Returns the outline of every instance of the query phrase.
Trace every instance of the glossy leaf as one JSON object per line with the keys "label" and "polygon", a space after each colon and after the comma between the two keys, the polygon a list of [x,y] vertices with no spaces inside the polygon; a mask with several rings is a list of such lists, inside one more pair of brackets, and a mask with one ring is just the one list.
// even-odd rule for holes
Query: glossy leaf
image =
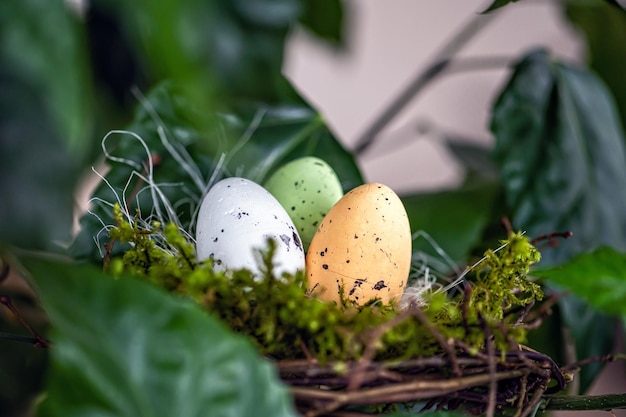
{"label": "glossy leaf", "polygon": [[626,63],[621,57],[626,55],[626,13],[619,5],[599,0],[593,1],[569,1],[564,3],[564,11],[569,21],[583,33],[587,46],[587,57],[590,67],[604,80],[614,96],[621,116],[622,127],[626,127],[626,76]]}
{"label": "glossy leaf", "polygon": [[[402,200],[406,208],[410,223],[412,232],[422,230],[429,234],[434,240],[454,261],[459,263],[466,262],[471,251],[480,241],[483,231],[489,220],[491,204],[497,193],[497,186],[492,182],[482,182],[476,185],[469,185],[456,190],[403,196]],[[424,240],[415,240],[413,246],[414,252],[420,250],[430,254],[436,255],[432,247]]]}
{"label": "glossy leaf", "polygon": [[[18,75],[21,81],[40,93],[41,104],[75,158],[83,156],[89,144],[86,140],[91,115],[89,110],[90,84],[88,78],[81,27],[64,0],[5,0],[0,3],[0,59],[4,68]],[[29,139],[22,137],[22,141]]]}
{"label": "glossy leaf", "polygon": [[563,262],[578,253],[605,245],[626,249],[626,217],[622,214],[626,203],[626,159],[623,136],[612,101],[604,85],[592,74],[582,69],[556,62],[544,51],[538,50],[530,53],[516,65],[514,73],[494,106],[491,127],[496,139],[494,157],[500,168],[508,205],[513,214],[514,227],[528,231],[530,237],[558,231],[572,230],[574,236],[544,254],[544,264]]}
{"label": "glossy leaf", "polygon": [[[532,275],[547,279],[549,285],[554,286],[560,291],[569,291],[578,297],[567,297],[559,301],[562,319],[575,343],[578,359],[594,356],[600,356],[610,353],[614,345],[614,329],[615,323],[607,314],[618,316],[626,314],[626,307],[623,302],[626,298],[626,255],[605,247],[589,253],[581,254],[563,265],[534,271]],[[581,386],[582,392],[588,388],[602,368],[602,364],[596,363],[583,368],[581,376]]]}
{"label": "glossy leaf", "polygon": [[208,415],[249,416],[295,416],[287,389],[279,382],[273,366],[258,355],[250,343],[232,332],[216,319],[189,302],[177,299],[148,284],[129,278],[112,279],[91,267],[29,259],[26,263],[53,325],[51,361],[47,384],[47,397],[39,412],[42,417],[116,416],[191,417]]}
{"label": "glossy leaf", "polygon": [[310,155],[316,156],[326,161],[336,172],[341,182],[343,189],[347,191],[363,183],[362,177],[353,157],[337,140],[325,124],[320,114],[305,105],[285,105],[272,107],[260,106],[255,106],[242,113],[243,126],[249,127],[254,119],[258,116],[259,120],[248,143],[235,154],[230,162],[231,167],[235,172],[239,171],[246,177],[261,183],[276,169],[291,160],[300,157]]}
{"label": "glossy leaf", "polygon": [[626,254],[618,252],[608,247],[603,247],[592,252],[579,255],[570,261],[560,266],[535,271],[534,275],[547,279],[552,283],[568,290],[587,301],[591,305],[598,310],[615,316],[626,315],[626,273]]}
{"label": "glossy leaf", "polygon": [[2,198],[0,205],[0,244],[10,244],[30,249],[53,248],[59,243],[70,239],[73,205],[74,205],[72,193],[75,181],[76,169],[62,136],[61,129],[46,104],[45,94],[6,67],[0,67],[0,194]]}

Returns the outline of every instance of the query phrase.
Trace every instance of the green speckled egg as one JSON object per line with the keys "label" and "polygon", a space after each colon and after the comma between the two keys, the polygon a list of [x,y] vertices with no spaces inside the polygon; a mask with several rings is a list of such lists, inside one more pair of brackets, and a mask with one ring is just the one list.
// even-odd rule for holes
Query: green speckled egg
{"label": "green speckled egg", "polygon": [[282,205],[286,209],[298,231],[306,251],[320,223],[330,209],[344,194],[339,180],[333,169],[324,161],[315,157],[304,157],[292,161],[280,168],[265,182],[264,186]]}

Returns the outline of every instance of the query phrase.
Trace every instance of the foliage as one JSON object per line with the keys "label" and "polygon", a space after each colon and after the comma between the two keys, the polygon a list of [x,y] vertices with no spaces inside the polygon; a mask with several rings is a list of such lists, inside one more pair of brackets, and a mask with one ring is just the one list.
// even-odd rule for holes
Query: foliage
{"label": "foliage", "polygon": [[[229,330],[215,318],[206,314],[190,303],[172,297],[150,285],[126,277],[114,280],[88,265],[67,264],[34,258],[25,258],[32,278],[42,297],[42,302],[55,326],[54,343],[47,395],[38,415],[66,417],[96,415],[137,416],[203,416],[209,411],[222,415],[255,416],[262,415],[295,416],[287,391],[277,379],[274,368],[258,354],[249,343]],[[246,385],[255,389],[242,389]]]}
{"label": "foliage", "polygon": [[611,315],[620,316],[626,315],[626,306],[622,303],[626,296],[626,255],[608,247],[602,247],[592,252],[581,254],[565,265],[537,270],[534,275],[548,279],[554,284],[574,292],[578,296],[583,298],[591,305],[597,309]]}
{"label": "foliage", "polygon": [[500,167],[509,206],[512,210],[514,227],[523,228],[535,236],[554,231],[572,231],[575,237],[547,252],[546,259],[552,264],[566,261],[581,251],[607,245],[626,250],[626,217],[622,214],[626,203],[626,194],[616,190],[626,190],[626,156],[622,131],[608,92],[593,74],[554,60],[544,51],[531,52],[519,62],[509,83],[495,104],[491,126],[496,138],[494,156]]}
{"label": "foliage", "polygon": [[563,11],[571,25],[578,29],[583,33],[587,46],[587,55],[590,68],[600,76],[610,89],[616,102],[617,109],[620,113],[622,126],[626,126],[626,81],[623,76],[626,71],[626,63],[621,60],[613,59],[617,55],[626,54],[626,12],[622,8],[620,13],[616,12],[616,3],[598,0],[590,1],[567,1]]}

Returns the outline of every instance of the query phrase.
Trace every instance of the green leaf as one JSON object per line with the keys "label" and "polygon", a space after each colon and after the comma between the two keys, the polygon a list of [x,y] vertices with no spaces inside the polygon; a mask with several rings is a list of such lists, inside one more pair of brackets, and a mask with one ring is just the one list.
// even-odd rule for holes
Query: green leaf
{"label": "green leaf", "polygon": [[488,8],[484,10],[481,14],[485,14],[493,11],[502,7],[506,6],[507,4],[519,1],[520,0],[494,0],[488,7]]}
{"label": "green leaf", "polygon": [[76,18],[64,0],[5,0],[0,3],[0,47],[0,58],[3,67],[19,75],[22,82],[41,92],[41,103],[56,126],[60,135],[67,144],[75,157],[83,157],[90,143],[86,140],[90,126],[90,85],[88,77],[84,46],[81,41],[84,36]]}
{"label": "green leaf", "polygon": [[567,289],[582,298],[599,311],[618,316],[626,314],[626,304],[622,301],[626,300],[626,254],[618,252],[608,247],[602,247],[592,252],[581,254],[565,264],[556,267],[536,270],[533,275],[547,279],[551,282]]}
{"label": "green leaf", "polygon": [[40,416],[76,417],[114,415],[119,417],[168,416],[190,417],[207,415],[252,416],[295,416],[288,391],[278,380],[273,366],[258,355],[248,341],[230,331],[220,322],[191,303],[175,298],[148,284],[125,277],[114,279],[86,265],[76,265],[29,259],[26,263],[53,325],[51,361],[47,384],[47,398],[39,412]]}
{"label": "green leaf", "polygon": [[343,190],[348,191],[364,182],[353,156],[341,145],[325,124],[320,114],[306,105],[261,106],[255,105],[241,112],[241,127],[250,127],[256,116],[260,118],[248,143],[234,155],[229,165],[234,169],[239,169],[244,176],[261,184],[275,170],[291,160],[308,155],[316,156],[326,161],[336,172],[342,184]]}
{"label": "green leaf", "polygon": [[53,248],[60,242],[69,240],[71,235],[72,214],[74,205],[72,193],[75,181],[76,169],[67,149],[58,125],[46,104],[45,93],[27,82],[17,73],[13,73],[9,67],[0,67],[0,193],[2,200],[0,207],[0,244],[10,244],[30,249]]}
{"label": "green leaf", "polygon": [[506,192],[507,203],[513,214],[513,223],[516,228],[527,230],[531,237],[558,231],[573,231],[574,237],[543,253],[544,264],[563,262],[578,253],[606,245],[626,249],[626,217],[622,214],[626,203],[626,160],[623,135],[609,94],[603,84],[592,74],[582,69],[553,61],[544,50],[530,53],[516,65],[514,73],[494,106],[491,127],[496,139],[494,157],[500,169]]}
{"label": "green leaf", "polygon": [[[562,321],[567,330],[569,336],[573,341],[577,360],[598,356],[603,356],[611,353],[613,349],[615,340],[615,322],[609,317],[591,308],[587,302],[575,296],[569,296],[561,299],[558,304]],[[601,363],[592,363],[581,368],[580,376],[580,385],[579,392],[583,393],[587,391],[603,368],[605,364]]]}
{"label": "green leaf", "polygon": [[304,0],[304,4],[305,8],[304,13],[299,20],[302,25],[321,38],[336,45],[341,45],[343,41],[343,24],[344,16],[342,2],[339,0]]}
{"label": "green leaf", "polygon": [[626,62],[616,57],[626,56],[626,14],[620,6],[610,2],[597,0],[589,1],[569,1],[564,3],[564,11],[569,21],[582,32],[587,44],[587,57],[591,68],[604,80],[614,96],[620,113],[622,127],[626,126],[626,76]]}
{"label": "green leaf", "polygon": [[[457,190],[403,196],[402,200],[405,206],[413,232],[422,230],[429,234],[434,240],[454,261],[459,263],[466,262],[471,250],[479,243],[484,229],[489,220],[491,205],[496,195],[498,188],[493,182],[482,182],[475,185],[468,185]],[[424,240],[415,240],[413,247],[414,252],[420,250],[435,256],[436,254],[431,246]]]}
{"label": "green leaf", "polygon": [[201,0],[164,0],[157,3],[149,0],[140,0],[132,2],[100,0],[102,7],[114,9],[128,38],[133,40],[136,52],[153,72],[149,75],[152,80],[174,79],[185,86],[186,94],[202,105],[214,104],[215,97],[235,97],[273,102],[283,98],[293,98],[293,90],[281,74],[286,36],[303,11],[302,1],[296,0],[269,1],[265,0],[241,1],[220,0],[208,2]]}
{"label": "green leaf", "polygon": [[[558,301],[562,319],[575,343],[578,359],[609,354],[614,347],[614,322],[607,314],[617,316],[626,314],[626,307],[623,302],[626,298],[626,255],[604,246],[592,252],[581,254],[565,264],[556,267],[539,269],[533,272],[534,276],[547,279],[550,286],[555,286],[560,291],[567,290],[578,297],[566,297]],[[581,393],[588,388],[602,369],[603,365],[598,362],[584,367],[581,374]]]}

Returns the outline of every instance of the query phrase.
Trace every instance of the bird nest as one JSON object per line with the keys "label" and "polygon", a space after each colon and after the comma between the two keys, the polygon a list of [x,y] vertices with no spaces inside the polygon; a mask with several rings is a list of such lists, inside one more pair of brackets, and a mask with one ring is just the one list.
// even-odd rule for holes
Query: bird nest
{"label": "bird nest", "polygon": [[[509,410],[511,415],[525,417],[534,411],[545,394],[563,390],[570,375],[560,369],[550,357],[521,344],[510,341],[510,349],[504,351],[496,349],[494,339],[486,325],[484,347],[478,350],[469,347],[461,340],[447,339],[433,326],[429,326],[441,346],[442,353],[430,356],[388,361],[371,360],[371,352],[366,351],[359,361],[321,363],[312,357],[299,360],[284,360],[276,362],[280,376],[289,386],[299,411],[306,417],[327,416],[359,417],[383,414],[399,408],[418,411],[433,410],[457,410],[472,415],[483,415],[492,416]],[[411,315],[421,320],[427,319],[418,307],[403,312],[399,318]]]}
{"label": "bird nest", "polygon": [[151,237],[154,232],[129,223],[117,212],[116,227],[110,231],[111,239],[132,243],[121,257],[112,257],[106,267],[114,273],[130,272],[174,293],[190,298],[220,318],[233,330],[248,337],[261,354],[274,361],[281,378],[289,385],[297,407],[307,417],[328,415],[350,417],[382,414],[407,407],[413,410],[456,410],[470,414],[491,416],[509,409],[516,416],[529,416],[546,392],[563,390],[567,376],[550,357],[524,346],[527,330],[538,326],[555,301],[553,297],[544,302],[541,287],[527,276],[530,265],[539,260],[540,254],[522,233],[511,233],[498,249],[486,251],[482,259],[469,268],[454,283],[414,295],[402,306],[377,299],[360,306],[342,298],[340,305],[320,302],[308,293],[305,274],[276,276],[273,272],[274,245],[269,241],[267,251],[258,251],[261,277],[246,270],[215,272],[211,261],[196,263],[194,248],[174,225],[161,231],[168,248],[159,247]]}

